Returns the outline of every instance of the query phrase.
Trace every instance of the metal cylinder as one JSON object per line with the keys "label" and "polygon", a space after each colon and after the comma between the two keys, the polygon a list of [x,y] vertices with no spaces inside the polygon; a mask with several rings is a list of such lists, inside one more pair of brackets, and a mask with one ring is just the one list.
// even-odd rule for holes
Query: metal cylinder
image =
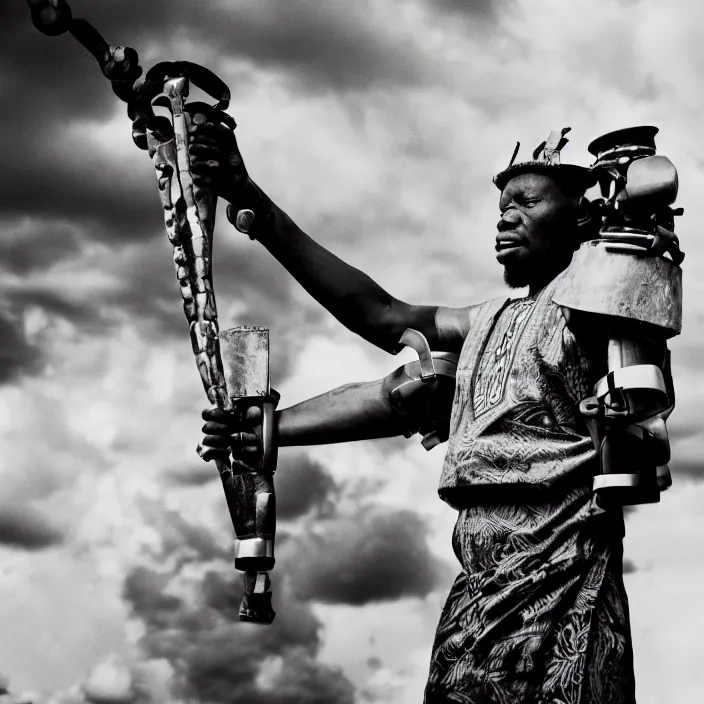
{"label": "metal cylinder", "polygon": [[599,505],[605,507],[659,502],[660,492],[658,484],[657,469],[649,449],[649,434],[637,425],[621,429],[615,429],[608,432],[602,440],[599,454],[601,471],[594,479],[593,486]]}
{"label": "metal cylinder", "polygon": [[240,473],[235,473],[233,478],[237,505],[236,513],[233,519],[236,537],[235,548],[235,565],[236,569],[248,572],[266,571],[272,569],[275,563],[274,546],[276,527],[276,500],[274,487],[273,474],[267,474],[251,471],[245,471]]}

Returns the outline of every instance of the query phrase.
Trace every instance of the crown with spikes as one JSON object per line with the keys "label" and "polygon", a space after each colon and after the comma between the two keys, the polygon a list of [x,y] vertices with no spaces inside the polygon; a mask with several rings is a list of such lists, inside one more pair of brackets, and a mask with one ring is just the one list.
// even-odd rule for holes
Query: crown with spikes
{"label": "crown with spikes", "polygon": [[520,147],[520,142],[517,143],[508,167],[496,175],[493,179],[494,183],[501,191],[513,176],[525,173],[545,173],[559,180],[569,181],[585,190],[596,183],[596,178],[590,169],[575,165],[560,163],[560,150],[570,141],[564,137],[572,128],[566,127],[561,130],[551,131],[547,140],[542,142],[533,152],[531,160],[523,162],[514,163]]}

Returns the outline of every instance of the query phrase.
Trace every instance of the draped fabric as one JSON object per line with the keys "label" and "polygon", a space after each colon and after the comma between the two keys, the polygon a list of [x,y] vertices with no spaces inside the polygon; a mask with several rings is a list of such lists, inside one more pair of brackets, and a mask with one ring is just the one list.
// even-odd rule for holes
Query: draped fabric
{"label": "draped fabric", "polygon": [[471,704],[633,704],[635,700],[627,601],[622,583],[621,544],[622,527],[618,518],[596,508],[587,484],[543,503],[483,505],[460,509],[453,538],[454,550],[464,569],[454,582],[441,616],[434,643],[425,704],[452,702]]}
{"label": "draped fabric", "polygon": [[472,323],[460,357],[449,444],[439,488],[440,496],[459,511],[453,539],[455,553],[463,569],[449,593],[434,641],[425,704],[448,702],[472,704],[631,704],[635,702],[628,608],[622,577],[622,511],[606,512],[596,506],[591,487],[596,461],[594,446],[577,408],[580,400],[587,396],[593,382],[591,367],[566,324],[561,309],[551,301],[555,281],[534,298],[486,302],[472,312]]}
{"label": "draped fabric", "polygon": [[458,362],[457,383],[450,426],[450,435],[439,488],[441,497],[453,504],[463,504],[500,487],[503,494],[519,489],[542,490],[569,479],[573,473],[583,473],[586,466],[594,463],[596,455],[593,443],[578,409],[580,401],[590,395],[593,382],[590,364],[567,325],[561,309],[551,301],[557,279],[534,298],[489,301],[477,307]]}

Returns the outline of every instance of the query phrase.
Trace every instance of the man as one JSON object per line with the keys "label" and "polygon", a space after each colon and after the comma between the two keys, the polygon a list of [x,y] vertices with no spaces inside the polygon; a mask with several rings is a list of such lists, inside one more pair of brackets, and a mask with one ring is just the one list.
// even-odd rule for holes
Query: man
{"label": "man", "polygon": [[[553,288],[581,242],[594,237],[595,222],[583,192],[594,182],[588,169],[558,164],[563,133],[553,133],[528,162],[513,164],[494,179],[501,192],[496,250],[509,287],[528,286],[528,296],[508,301],[496,300],[464,308],[410,305],[393,297],[363,273],[338,259],[310,238],[249,179],[232,132],[208,123],[194,128],[191,153],[193,170],[230,204],[229,217],[244,207],[256,212],[252,236],[264,245],[313,296],[347,327],[381,348],[393,352],[407,327],[423,332],[433,350],[458,353],[457,386],[452,409],[448,448],[439,488],[440,496],[459,511],[452,544],[462,567],[443,609],[433,648],[425,701],[476,704],[635,702],[627,602],[622,579],[622,511],[598,509],[591,492],[597,454],[577,406],[605,370],[605,340],[574,317],[568,322],[562,309],[552,301]],[[336,442],[401,434],[405,423],[390,406],[384,380],[346,386],[278,413],[278,445]],[[256,409],[243,413],[228,415],[216,410],[205,411],[204,442],[214,454],[229,447],[243,461],[259,452]]]}

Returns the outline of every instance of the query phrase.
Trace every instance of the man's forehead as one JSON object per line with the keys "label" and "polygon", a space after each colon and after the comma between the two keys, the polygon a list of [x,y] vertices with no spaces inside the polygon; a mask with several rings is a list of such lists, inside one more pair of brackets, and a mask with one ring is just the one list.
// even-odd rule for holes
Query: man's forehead
{"label": "man's forehead", "polygon": [[535,193],[536,194],[547,194],[554,193],[559,191],[559,186],[553,177],[543,173],[527,172],[515,176],[506,183],[501,193],[501,200],[521,194]]}

